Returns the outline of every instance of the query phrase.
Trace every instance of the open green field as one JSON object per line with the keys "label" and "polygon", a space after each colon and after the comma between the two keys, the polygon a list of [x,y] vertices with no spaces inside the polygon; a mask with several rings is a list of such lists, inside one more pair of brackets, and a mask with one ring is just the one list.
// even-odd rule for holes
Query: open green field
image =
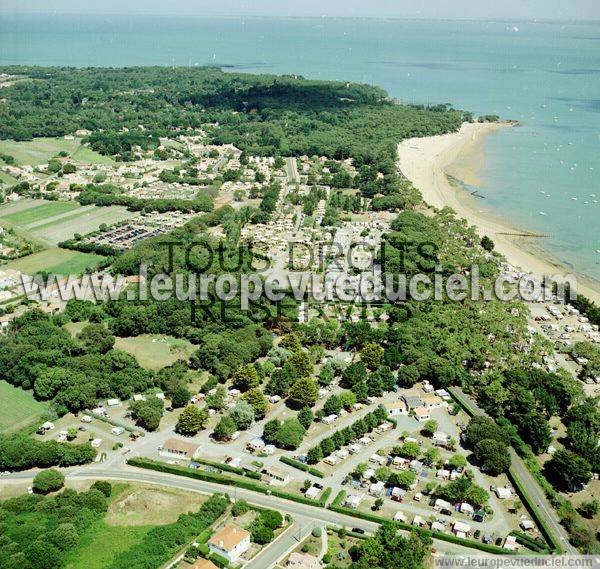
{"label": "open green field", "polygon": [[21,227],[41,219],[51,218],[60,214],[78,209],[80,207],[78,203],[73,201],[65,202],[56,201],[54,202],[45,202],[42,200],[31,200],[32,207],[12,212],[8,208],[6,213],[0,208],[0,219]]}
{"label": "open green field", "polygon": [[179,339],[168,336],[158,335],[142,335],[137,337],[125,338],[117,338],[114,347],[133,355],[141,366],[154,371],[173,364],[177,360],[182,359],[187,360],[196,349],[191,343],[186,340]]}
{"label": "open green field", "polygon": [[17,179],[4,172],[0,171],[0,183],[4,183],[8,185],[13,185],[17,183]]}
{"label": "open green field", "polygon": [[17,270],[25,274],[32,274],[43,272],[66,275],[78,275],[84,271],[87,267],[95,267],[103,258],[102,256],[57,248],[50,248],[40,252],[12,261],[3,266],[4,269],[12,269]]}
{"label": "open green field", "polygon": [[0,432],[17,430],[41,416],[47,407],[44,404],[35,400],[31,392],[17,388],[4,381],[0,381]]}
{"label": "open green field", "polygon": [[22,200],[0,206],[0,223],[20,231],[25,237],[30,237],[47,246],[53,247],[62,241],[72,238],[75,233],[86,234],[97,230],[103,224],[109,225],[135,217],[138,213],[128,211],[125,207],[117,206],[104,207],[90,206],[81,206],[75,201],[61,201],[51,202],[43,200]]}
{"label": "open green field", "polygon": [[8,154],[14,157],[18,165],[31,165],[33,166],[46,163],[53,157],[62,151],[69,153],[73,159],[81,163],[94,164],[113,164],[114,162],[111,158],[103,156],[81,145],[81,139],[70,140],[66,140],[62,138],[37,138],[31,141],[21,142],[6,140],[0,141],[0,153]]}
{"label": "open green field", "polygon": [[143,539],[152,526],[113,526],[100,519],[84,536],[68,560],[66,565],[67,569],[104,569],[110,566],[117,555],[127,550]]}

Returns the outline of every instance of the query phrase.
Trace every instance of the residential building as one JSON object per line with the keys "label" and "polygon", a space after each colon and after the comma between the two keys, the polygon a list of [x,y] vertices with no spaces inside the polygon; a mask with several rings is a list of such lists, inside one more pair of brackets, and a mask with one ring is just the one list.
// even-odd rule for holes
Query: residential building
{"label": "residential building", "polygon": [[384,404],[389,417],[391,417],[399,415],[403,415],[407,414],[407,406],[405,402],[401,400],[393,402]]}
{"label": "residential building", "polygon": [[464,522],[460,521],[455,521],[453,527],[453,531],[457,536],[462,537],[466,537],[471,533],[472,529],[470,525]]}
{"label": "residential building", "polygon": [[415,417],[419,422],[423,422],[428,420],[431,418],[430,411],[424,407],[417,407],[413,409],[413,412]]}
{"label": "residential building", "polygon": [[272,485],[284,486],[287,485],[290,480],[289,474],[275,467],[267,467],[262,470],[263,478],[265,478],[268,483]]}
{"label": "residential building", "polygon": [[344,505],[345,506],[350,508],[357,509],[360,505],[360,504],[364,497],[364,494],[350,494],[350,496],[349,494],[345,500]]}
{"label": "residential building", "polygon": [[208,544],[211,553],[215,553],[225,558],[231,563],[237,561],[243,553],[247,551],[250,547],[250,533],[247,531],[233,524],[229,524],[217,532],[209,539]]}
{"label": "residential building", "polygon": [[404,401],[405,401],[408,411],[410,411],[416,408],[424,406],[420,396],[412,394],[402,396]]}
{"label": "residential building", "polygon": [[510,488],[502,487],[495,487],[495,492],[498,498],[501,499],[507,499],[511,498],[512,494]]}
{"label": "residential building", "polygon": [[444,403],[441,397],[434,395],[429,395],[425,397],[424,396],[423,400],[423,406],[428,410],[440,408],[442,407]]}
{"label": "residential building", "polygon": [[200,449],[200,445],[173,438],[169,439],[159,447],[159,455],[167,458],[184,459],[191,459],[195,457]]}
{"label": "residential building", "polygon": [[402,488],[398,487],[394,487],[391,494],[391,498],[392,500],[401,502],[406,494],[406,490]]}

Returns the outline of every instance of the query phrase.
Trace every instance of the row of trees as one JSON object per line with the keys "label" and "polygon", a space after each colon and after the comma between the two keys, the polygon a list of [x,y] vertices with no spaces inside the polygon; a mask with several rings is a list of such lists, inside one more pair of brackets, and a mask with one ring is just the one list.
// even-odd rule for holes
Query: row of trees
{"label": "row of trees", "polygon": [[385,408],[379,405],[374,411],[368,413],[363,417],[356,421],[346,428],[336,431],[332,436],[324,438],[319,444],[307,451],[308,463],[315,464],[339,449],[357,439],[362,437],[386,421],[387,415]]}

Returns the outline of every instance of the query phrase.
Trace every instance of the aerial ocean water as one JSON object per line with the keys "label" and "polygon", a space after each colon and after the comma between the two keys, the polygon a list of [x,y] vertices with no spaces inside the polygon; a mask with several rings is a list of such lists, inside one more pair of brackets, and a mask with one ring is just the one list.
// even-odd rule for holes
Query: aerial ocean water
{"label": "aerial ocean water", "polygon": [[380,85],[400,101],[415,103],[446,103],[481,114],[495,114],[520,121],[522,126],[492,134],[485,142],[485,163],[481,172],[480,206],[517,226],[545,235],[536,243],[564,265],[600,281],[600,33],[600,23],[399,20],[308,18],[304,19],[168,17],[130,15],[22,15],[0,13],[0,65],[25,64],[79,66],[176,65],[220,65],[233,70],[257,73],[294,73],[310,78],[351,80]]}

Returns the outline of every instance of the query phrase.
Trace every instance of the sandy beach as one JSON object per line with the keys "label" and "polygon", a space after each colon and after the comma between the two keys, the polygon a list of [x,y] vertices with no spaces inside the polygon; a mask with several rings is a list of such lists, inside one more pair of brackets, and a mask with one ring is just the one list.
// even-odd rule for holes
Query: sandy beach
{"label": "sandy beach", "polygon": [[[425,201],[436,208],[450,207],[461,217],[477,227],[480,235],[487,235],[495,241],[497,251],[504,255],[511,264],[541,278],[545,274],[566,274],[572,272],[554,260],[528,237],[520,237],[516,234],[528,233],[527,229],[514,227],[490,213],[482,210],[480,202],[456,183],[451,183],[453,179],[472,186],[481,184],[477,173],[486,161],[481,145],[484,139],[498,129],[511,127],[510,123],[464,123],[458,133],[405,140],[398,146],[399,166],[402,172],[421,192]],[[596,283],[588,281],[577,275],[579,292],[596,302],[600,302],[600,288]]]}

